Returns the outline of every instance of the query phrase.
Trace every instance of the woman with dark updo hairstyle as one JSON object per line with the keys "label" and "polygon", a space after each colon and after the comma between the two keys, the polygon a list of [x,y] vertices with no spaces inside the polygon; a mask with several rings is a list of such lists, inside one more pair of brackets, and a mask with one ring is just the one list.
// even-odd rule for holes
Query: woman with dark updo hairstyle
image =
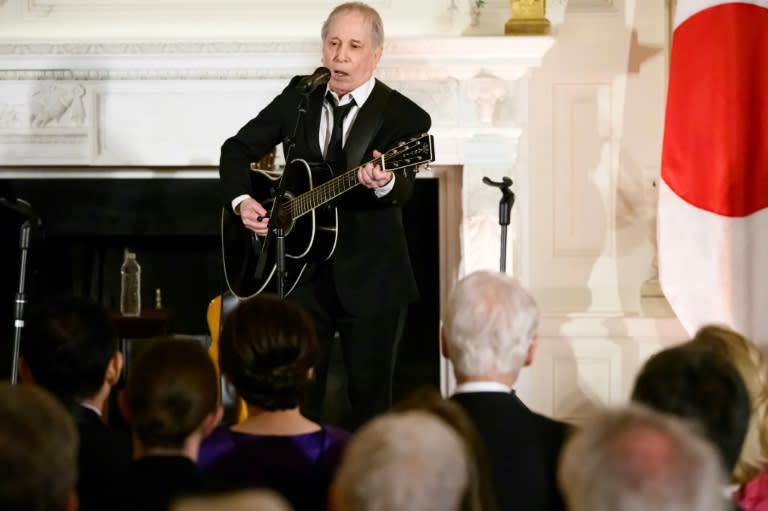
{"label": "woman with dark updo hairstyle", "polygon": [[231,426],[220,426],[202,443],[198,462],[207,475],[224,491],[258,487],[270,488],[284,495],[296,511],[325,509],[328,490],[348,439],[348,433],[335,427],[318,424],[304,417],[298,407],[318,355],[318,343],[311,319],[298,305],[267,294],[261,294],[241,302],[224,320],[219,345],[219,361],[222,372],[246,404],[248,415],[244,421]]}

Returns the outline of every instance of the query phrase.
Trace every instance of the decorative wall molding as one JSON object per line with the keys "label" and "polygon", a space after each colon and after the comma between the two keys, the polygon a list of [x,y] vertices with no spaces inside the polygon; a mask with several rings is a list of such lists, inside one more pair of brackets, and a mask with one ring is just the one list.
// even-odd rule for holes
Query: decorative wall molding
{"label": "decorative wall molding", "polygon": [[270,80],[275,79],[286,80],[295,75],[298,71],[265,69],[199,69],[192,68],[182,69],[159,69],[143,68],[141,69],[118,70],[108,69],[56,69],[34,70],[0,70],[0,80],[26,80],[51,81],[67,80],[82,81],[95,80],[99,81],[106,80],[237,80]]}
{"label": "decorative wall molding", "polygon": [[553,190],[553,258],[577,258],[592,259],[612,254],[614,229],[614,205],[611,191],[614,184],[612,155],[614,148],[614,138],[611,121],[612,87],[608,82],[586,83],[555,83],[552,90],[555,113],[553,121],[553,181],[561,184]]}
{"label": "decorative wall molding", "polygon": [[[320,51],[319,42],[315,40],[271,40],[266,41],[214,42],[134,42],[94,43],[90,42],[54,43],[0,44],[0,77],[7,80],[89,79],[102,80],[163,79],[260,79],[283,78],[311,71],[318,63]],[[437,80],[449,78],[466,79],[482,73],[511,81],[525,74],[529,68],[538,66],[555,39],[548,37],[466,37],[462,38],[394,39],[387,41],[377,75],[386,80]]]}
{"label": "decorative wall molding", "polygon": [[[27,12],[48,15],[56,11],[96,12],[107,11],[138,11],[179,10],[183,11],[191,9],[200,10],[209,9],[213,6],[209,0],[138,0],[134,1],[118,0],[27,0]],[[214,7],[218,10],[225,9],[245,11],[254,11],[296,9],[309,9],[316,8],[318,4],[317,0],[282,0],[270,4],[266,2],[255,2],[251,0],[217,0]],[[370,0],[369,3],[377,9],[385,9],[391,6],[391,0]],[[328,2],[328,9],[333,8],[334,2]]]}
{"label": "decorative wall molding", "polygon": [[619,12],[614,0],[568,0],[566,11],[567,14],[615,14]]}
{"label": "decorative wall molding", "polygon": [[44,42],[9,44],[0,44],[0,55],[68,56],[88,55],[93,56],[150,55],[201,54],[258,54],[281,53],[318,53],[320,49],[318,40],[292,40],[238,41],[123,41],[105,43],[97,42],[60,42],[50,43]]}

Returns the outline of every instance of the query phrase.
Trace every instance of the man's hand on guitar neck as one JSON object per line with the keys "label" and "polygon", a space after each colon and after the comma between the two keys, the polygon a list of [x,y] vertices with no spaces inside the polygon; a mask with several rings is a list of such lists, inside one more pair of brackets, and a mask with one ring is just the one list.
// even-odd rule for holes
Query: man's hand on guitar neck
{"label": "man's hand on guitar neck", "polygon": [[[358,181],[367,188],[372,189],[377,189],[383,187],[389,183],[394,177],[391,172],[382,170],[380,164],[373,165],[370,161],[359,168],[357,175]],[[382,153],[374,149],[373,154],[374,159],[377,159],[381,157]]]}
{"label": "man's hand on guitar neck", "polygon": [[247,198],[238,205],[239,212],[243,225],[248,229],[255,232],[258,236],[265,236],[268,231],[268,224],[269,222],[268,213],[259,202],[252,198]]}

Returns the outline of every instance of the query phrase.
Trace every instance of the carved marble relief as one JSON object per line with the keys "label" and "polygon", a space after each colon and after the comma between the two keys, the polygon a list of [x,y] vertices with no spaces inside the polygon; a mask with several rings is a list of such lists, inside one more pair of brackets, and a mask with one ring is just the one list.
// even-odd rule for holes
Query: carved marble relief
{"label": "carved marble relief", "polygon": [[0,129],[18,128],[26,126],[25,125],[24,119],[28,118],[28,109],[26,105],[16,104],[0,103]]}
{"label": "carved marble relief", "polygon": [[468,81],[466,88],[466,92],[468,96],[475,104],[480,122],[485,125],[490,125],[494,123],[495,115],[499,103],[505,100],[507,93],[507,88],[506,83],[502,80],[493,76],[487,75],[483,75]]}
{"label": "carved marble relief", "polygon": [[65,127],[79,127],[85,124],[85,111],[83,99],[85,95],[85,88],[79,83],[61,84],[48,83],[39,86],[32,92],[29,102],[29,124],[36,128],[43,128],[51,125]]}

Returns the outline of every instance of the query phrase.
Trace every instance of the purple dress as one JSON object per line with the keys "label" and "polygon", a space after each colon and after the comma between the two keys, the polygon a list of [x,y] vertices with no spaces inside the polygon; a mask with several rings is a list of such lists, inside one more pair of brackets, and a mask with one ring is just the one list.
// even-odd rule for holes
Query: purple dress
{"label": "purple dress", "polygon": [[289,436],[257,435],[232,431],[226,426],[220,426],[202,442],[197,463],[211,482],[219,489],[228,491],[245,488],[263,487],[270,488],[280,493],[290,501],[295,511],[326,510],[328,489],[332,481],[350,434],[341,429],[330,426],[322,426],[320,430],[304,434]]}

